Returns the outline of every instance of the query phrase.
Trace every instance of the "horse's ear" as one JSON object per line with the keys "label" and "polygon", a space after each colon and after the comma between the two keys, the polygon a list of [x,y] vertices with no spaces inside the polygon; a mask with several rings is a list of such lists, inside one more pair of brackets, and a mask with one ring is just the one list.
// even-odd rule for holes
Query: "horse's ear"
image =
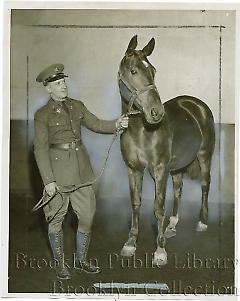
{"label": "horse's ear", "polygon": [[126,51],[126,54],[130,54],[132,52],[136,49],[138,43],[137,40],[137,35],[133,36],[129,43],[128,47]]}
{"label": "horse's ear", "polygon": [[151,54],[155,46],[155,40],[153,37],[149,42],[142,50],[146,56],[152,55]]}

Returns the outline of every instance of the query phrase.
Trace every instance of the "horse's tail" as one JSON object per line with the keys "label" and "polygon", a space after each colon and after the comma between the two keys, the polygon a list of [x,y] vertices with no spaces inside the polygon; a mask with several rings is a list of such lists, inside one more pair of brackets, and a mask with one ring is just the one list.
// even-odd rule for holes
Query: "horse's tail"
{"label": "horse's tail", "polygon": [[191,179],[195,179],[199,178],[201,173],[200,172],[200,166],[197,158],[187,167],[186,172]]}

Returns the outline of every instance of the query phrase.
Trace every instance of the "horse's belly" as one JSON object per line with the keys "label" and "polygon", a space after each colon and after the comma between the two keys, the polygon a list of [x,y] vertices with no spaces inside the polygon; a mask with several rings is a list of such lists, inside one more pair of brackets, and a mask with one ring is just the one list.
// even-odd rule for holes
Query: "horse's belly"
{"label": "horse's belly", "polygon": [[172,125],[173,136],[172,141],[172,153],[171,157],[170,168],[172,171],[180,169],[185,167],[191,163],[196,157],[201,145],[202,140],[201,133],[199,129],[198,125],[189,118],[184,118],[186,119],[177,122],[173,122]]}
{"label": "horse's belly", "polygon": [[164,124],[158,129],[152,132],[144,129],[144,127],[140,128],[140,129],[136,127],[136,131],[130,133],[129,131],[124,132],[121,138],[121,148],[124,160],[129,167],[137,169],[142,169],[146,167],[156,166],[161,162],[170,162],[170,170],[175,171],[186,167],[193,161],[195,160],[202,143],[202,133],[196,116],[193,110],[191,113],[183,108],[180,101],[177,99],[164,104],[166,115],[166,124]]}

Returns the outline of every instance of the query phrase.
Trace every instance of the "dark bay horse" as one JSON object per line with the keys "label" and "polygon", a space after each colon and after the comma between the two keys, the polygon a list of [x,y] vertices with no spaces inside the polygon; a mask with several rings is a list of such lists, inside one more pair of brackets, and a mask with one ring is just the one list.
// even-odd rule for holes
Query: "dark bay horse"
{"label": "dark bay horse", "polygon": [[[121,256],[131,256],[135,253],[138,234],[139,220],[139,214],[141,203],[141,194],[144,170],[147,169],[155,182],[155,192],[154,211],[158,224],[157,248],[154,254],[153,262],[157,265],[163,265],[167,263],[167,254],[165,249],[166,239],[176,234],[176,227],[178,220],[178,208],[181,197],[183,173],[194,171],[198,169],[201,177],[202,197],[202,203],[199,220],[196,231],[206,231],[208,223],[208,197],[210,185],[210,169],[215,140],[214,121],[212,113],[206,104],[199,99],[191,96],[179,96],[168,101],[163,104],[154,82],[156,70],[147,58],[153,51],[156,41],[152,38],[148,44],[141,50],[136,50],[137,44],[137,36],[133,36],[129,44],[124,57],[121,61],[118,76],[119,86],[122,102],[123,113],[130,116],[128,129],[121,136],[121,149],[124,160],[128,168],[132,208],[132,221],[128,239],[121,250]],[[174,204],[169,223],[164,232],[165,205],[165,199],[167,180],[169,173],[172,177],[174,190]]]}

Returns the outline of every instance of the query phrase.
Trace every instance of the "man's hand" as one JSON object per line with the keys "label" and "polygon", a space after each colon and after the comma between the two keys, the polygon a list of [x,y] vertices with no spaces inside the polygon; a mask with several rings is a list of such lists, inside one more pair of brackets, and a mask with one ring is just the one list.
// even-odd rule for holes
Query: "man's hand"
{"label": "man's hand", "polygon": [[52,182],[48,184],[45,186],[45,189],[47,193],[50,197],[54,196],[57,190],[59,190],[59,188],[56,183],[57,182]]}
{"label": "man's hand", "polygon": [[116,127],[118,131],[121,130],[123,130],[127,128],[128,126],[129,121],[129,117],[128,117],[124,115],[122,115],[116,122]]}

